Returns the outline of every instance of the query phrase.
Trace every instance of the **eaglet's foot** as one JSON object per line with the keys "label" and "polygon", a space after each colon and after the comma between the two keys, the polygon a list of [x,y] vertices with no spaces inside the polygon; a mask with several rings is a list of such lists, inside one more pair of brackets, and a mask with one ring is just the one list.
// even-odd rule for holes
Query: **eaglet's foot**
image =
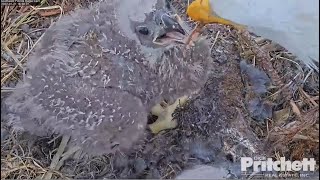
{"label": "eaglet's foot", "polygon": [[166,107],[164,107],[159,104],[155,105],[151,110],[151,113],[156,116],[158,116],[158,119],[153,123],[149,125],[149,127],[152,133],[156,134],[163,130],[170,129],[177,127],[177,120],[173,118],[172,114],[179,105],[183,105],[185,104],[187,100],[187,96],[183,96],[183,97],[177,99],[173,104]]}

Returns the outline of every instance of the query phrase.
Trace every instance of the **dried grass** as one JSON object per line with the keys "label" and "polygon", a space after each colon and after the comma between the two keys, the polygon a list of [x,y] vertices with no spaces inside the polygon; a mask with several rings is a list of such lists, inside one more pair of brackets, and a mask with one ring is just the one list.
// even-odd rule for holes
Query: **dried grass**
{"label": "dried grass", "polygon": [[[307,156],[312,156],[312,153],[319,150],[319,86],[315,85],[319,83],[319,76],[311,71],[306,71],[302,66],[300,62],[295,61],[293,56],[285,50],[277,48],[268,40],[246,34],[248,40],[239,39],[239,49],[242,57],[250,61],[256,66],[261,67],[266,70],[276,83],[274,88],[275,90],[268,98],[279,105],[277,111],[284,110],[282,116],[281,122],[274,122],[278,119],[270,119],[265,126],[256,126],[259,137],[267,139],[274,149],[272,149],[274,157],[287,153],[291,158],[298,159]],[[42,0],[40,6],[34,7],[28,7],[1,6],[1,46],[2,50],[1,57],[1,94],[11,92],[18,80],[22,78],[24,70],[23,66],[26,62],[27,58],[30,53],[40,40],[46,28],[47,28],[63,14],[63,11],[68,11],[72,9],[74,5],[78,5],[80,1],[74,2],[65,1],[59,2],[49,2]],[[64,153],[65,147],[63,142],[58,149],[52,149],[47,156],[51,163],[50,165],[34,157],[30,149],[18,137],[19,135],[15,132],[11,132],[8,139],[1,143],[1,179],[63,178],[68,178],[59,171],[59,170],[65,160],[79,149],[76,147]],[[102,162],[108,165],[110,173],[110,178],[112,178],[113,167],[109,158],[103,155],[102,159],[95,158],[87,161],[88,164],[98,164]],[[163,179],[175,173],[174,168],[167,167]],[[81,178],[81,173],[94,173],[95,166],[93,165],[92,168],[85,170],[77,170]],[[219,31],[212,35],[213,40],[212,49],[219,36]],[[30,32],[25,32],[23,28],[26,24],[29,28]],[[282,103],[279,99],[284,99],[291,100],[286,103]],[[79,164],[74,167],[78,169],[82,166],[87,167],[89,166]],[[95,173],[103,174],[105,170],[100,169]],[[76,175],[69,175],[69,177],[79,177]],[[286,92],[280,95],[281,90]]]}
{"label": "dried grass", "polygon": [[[29,148],[26,141],[19,139],[20,134],[15,133],[17,132],[12,132],[7,140],[1,143],[1,179],[26,179],[43,178],[46,173],[51,172],[54,178],[67,178],[59,172],[54,170],[50,170],[46,166],[41,160],[34,157],[34,153],[32,152],[32,148]],[[50,155],[47,156],[50,158]]]}
{"label": "dried grass", "polygon": [[[27,34],[22,30],[21,26],[27,24],[32,27],[34,27],[34,31],[41,31],[41,28],[38,28],[35,26],[41,22],[41,17],[37,16],[38,8],[27,8],[30,9],[26,11],[27,7],[5,6],[4,5],[2,13],[3,12],[1,19],[1,27],[3,31],[1,33],[1,45],[2,49],[1,64],[1,93],[3,92],[3,88],[10,86],[10,82],[16,82],[20,78],[22,74],[21,70],[24,70],[22,65],[32,50],[41,38],[41,36],[33,39]],[[17,14],[20,14],[17,18]]]}
{"label": "dried grass", "polygon": [[[268,145],[273,148],[268,151],[273,152],[274,157],[279,153],[285,153],[292,157],[298,157],[302,158],[301,154],[312,158],[314,150],[319,151],[319,127],[319,100],[319,86],[316,84],[319,83],[319,75],[308,68],[303,67],[302,62],[297,61],[294,57],[283,48],[269,40],[251,35],[247,32],[243,33],[239,33],[239,48],[241,57],[250,61],[257,67],[266,71],[271,78],[274,86],[271,94],[265,99],[277,104],[275,113],[276,115],[266,123],[266,126],[258,127],[259,131],[258,134],[266,139]],[[303,143],[303,148],[300,147]]]}
{"label": "dried grass", "polygon": [[[40,5],[35,7],[31,6],[1,6],[1,50],[1,96],[14,90],[16,84],[24,75],[24,65],[26,62],[28,56],[40,40],[45,30],[61,17],[63,13],[72,9],[76,6],[81,5],[79,1],[51,1],[41,0]],[[6,140],[1,142],[1,179],[26,179],[43,178],[45,179],[68,178],[60,173],[59,170],[65,160],[72,155],[79,149],[75,147],[64,153],[64,147],[59,147],[56,154],[56,149],[51,149],[51,151],[46,153],[51,164],[44,163],[44,159],[37,159],[34,155],[31,149],[24,140],[18,139],[22,135],[15,132],[11,132]],[[51,140],[56,142],[56,139]],[[54,153],[53,159],[51,158]]]}
{"label": "dried grass", "polygon": [[69,11],[80,4],[79,2],[71,2],[63,0],[62,2],[58,1],[51,1],[41,0],[40,5],[35,7],[31,6],[2,6],[1,9],[1,46],[2,50],[1,57],[1,93],[11,91],[12,89],[8,90],[8,87],[13,88],[15,84],[23,75],[24,70],[23,66],[29,54],[30,54],[41,38],[46,28],[48,28],[54,22],[62,16],[65,12]]}

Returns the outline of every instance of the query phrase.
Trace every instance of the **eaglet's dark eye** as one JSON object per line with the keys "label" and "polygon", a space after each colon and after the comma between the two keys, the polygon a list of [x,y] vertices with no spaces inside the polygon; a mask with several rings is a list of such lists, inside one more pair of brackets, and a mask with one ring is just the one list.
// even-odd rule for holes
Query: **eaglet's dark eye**
{"label": "eaglet's dark eye", "polygon": [[141,33],[139,34],[148,35],[150,33],[148,28],[145,26],[139,26],[137,27],[136,28],[137,32]]}

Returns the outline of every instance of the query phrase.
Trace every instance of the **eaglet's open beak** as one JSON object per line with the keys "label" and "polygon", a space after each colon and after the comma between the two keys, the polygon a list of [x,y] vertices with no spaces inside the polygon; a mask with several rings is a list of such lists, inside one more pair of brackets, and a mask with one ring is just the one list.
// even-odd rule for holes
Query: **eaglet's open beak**
{"label": "eaglet's open beak", "polygon": [[167,45],[174,42],[179,43],[184,43],[184,41],[186,37],[186,33],[185,31],[180,24],[178,19],[177,16],[172,16],[167,13],[164,11],[157,11],[155,14],[155,20],[159,28],[156,29],[154,34],[153,43],[160,45]]}

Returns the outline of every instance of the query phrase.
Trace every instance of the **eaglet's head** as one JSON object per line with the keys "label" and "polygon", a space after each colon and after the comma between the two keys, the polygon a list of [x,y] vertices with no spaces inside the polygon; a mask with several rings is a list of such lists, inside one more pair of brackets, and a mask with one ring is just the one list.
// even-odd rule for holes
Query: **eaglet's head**
{"label": "eaglet's head", "polygon": [[149,69],[156,71],[157,78],[158,82],[153,82],[152,91],[155,91],[160,94],[160,99],[165,99],[171,101],[184,95],[189,95],[199,91],[206,81],[211,63],[211,55],[208,40],[203,37],[198,38],[191,47],[185,44],[187,38],[190,33],[187,26],[184,22],[179,21],[179,18],[175,17],[172,11],[164,6],[162,1],[157,1],[156,8],[148,13],[145,13],[143,18],[139,21],[132,20],[131,25],[131,30],[135,37],[141,54],[146,58],[146,64]]}

